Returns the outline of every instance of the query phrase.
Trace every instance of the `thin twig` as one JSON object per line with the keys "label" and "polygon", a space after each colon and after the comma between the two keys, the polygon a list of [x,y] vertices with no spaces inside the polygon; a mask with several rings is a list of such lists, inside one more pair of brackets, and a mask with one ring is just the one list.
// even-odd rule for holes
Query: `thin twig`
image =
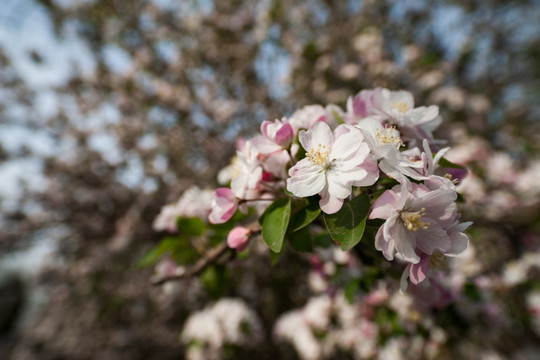
{"label": "thin twig", "polygon": [[213,248],[201,258],[192,266],[188,268],[184,273],[178,274],[169,275],[155,278],[151,280],[152,285],[160,285],[166,282],[174,280],[179,280],[185,278],[189,278],[195,276],[199,274],[211,264],[217,261],[228,249],[227,244],[224,242],[219,245]]}

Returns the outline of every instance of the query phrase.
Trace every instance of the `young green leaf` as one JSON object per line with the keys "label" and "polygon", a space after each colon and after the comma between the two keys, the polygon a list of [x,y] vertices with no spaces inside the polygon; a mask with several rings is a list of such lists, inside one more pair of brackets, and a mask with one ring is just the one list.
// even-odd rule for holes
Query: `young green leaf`
{"label": "young green leaf", "polygon": [[327,228],[334,241],[339,244],[341,249],[345,251],[352,248],[361,240],[365,227],[366,220],[369,210],[370,205],[369,200],[366,194],[361,194],[349,202],[345,202],[340,210],[334,214],[324,214],[324,220]]}
{"label": "young green leaf", "polygon": [[265,211],[261,217],[263,218],[262,227],[262,232],[263,240],[272,251],[276,253],[280,252],[282,248],[285,235],[289,223],[291,212],[291,199],[287,197],[278,199],[271,204]]}
{"label": "young green leaf", "polygon": [[311,235],[309,229],[309,228],[304,227],[299,230],[291,233],[288,233],[287,236],[288,241],[294,249],[300,252],[313,252],[312,245]]}
{"label": "young green leaf", "polygon": [[284,249],[283,247],[279,253],[276,253],[272,251],[270,253],[271,266],[273,266],[278,262],[282,255],[284,251]]}
{"label": "young green leaf", "polygon": [[177,218],[177,227],[179,232],[194,236],[199,236],[203,235],[206,229],[205,223],[200,219],[196,217],[187,218],[183,217]]}
{"label": "young green leaf", "polygon": [[154,264],[163,254],[168,253],[180,264],[184,264],[192,262],[197,259],[198,255],[186,238],[171,236],[167,236],[161,240],[159,244],[148,251],[137,264],[137,267],[145,267]]}
{"label": "young green leaf", "polygon": [[313,201],[315,202],[311,202],[307,205],[291,216],[290,225],[289,223],[288,231],[289,233],[297,231],[305,227],[315,220],[321,212],[318,202]]}
{"label": "young green leaf", "polygon": [[441,167],[446,168],[464,169],[464,167],[462,165],[456,164],[450,161],[443,157],[441,157],[438,163]]}
{"label": "young green leaf", "polygon": [[200,277],[202,281],[204,287],[207,292],[212,298],[216,299],[222,296],[226,289],[226,270],[224,266],[215,264],[209,266],[202,272]]}

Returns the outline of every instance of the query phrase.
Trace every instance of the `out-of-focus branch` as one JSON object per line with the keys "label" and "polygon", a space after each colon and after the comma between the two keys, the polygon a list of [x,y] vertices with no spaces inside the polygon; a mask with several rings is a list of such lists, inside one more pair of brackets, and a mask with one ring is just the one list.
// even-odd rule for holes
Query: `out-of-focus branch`
{"label": "out-of-focus branch", "polygon": [[185,278],[189,278],[195,276],[199,274],[211,264],[217,261],[221,256],[227,252],[228,248],[226,242],[224,242],[219,245],[213,248],[208,252],[201,258],[192,266],[186,269],[183,273],[163,276],[156,277],[151,280],[152,285],[160,285],[166,282],[174,280],[179,280]]}
{"label": "out-of-focus branch", "polygon": [[[227,254],[227,250],[232,250],[228,254],[229,256],[223,260],[228,260],[233,250],[228,248],[227,243],[225,242],[211,249],[193,265],[185,270],[184,272],[180,273],[162,276],[155,276],[151,281],[151,285],[160,285],[166,282],[188,278],[199,275],[203,271],[210,265],[225,257],[224,255]],[[257,221],[253,222],[253,223],[245,226],[252,230],[249,241],[261,233],[261,228]]]}

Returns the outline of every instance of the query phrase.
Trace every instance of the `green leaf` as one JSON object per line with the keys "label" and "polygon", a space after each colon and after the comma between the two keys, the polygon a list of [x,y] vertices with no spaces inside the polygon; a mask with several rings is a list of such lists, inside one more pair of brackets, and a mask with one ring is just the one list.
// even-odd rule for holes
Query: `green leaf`
{"label": "green leaf", "polygon": [[345,122],[340,114],[333,108],[331,110],[333,115],[338,123],[339,124],[345,124]]}
{"label": "green leaf", "polygon": [[443,157],[441,157],[438,163],[441,167],[446,168],[464,169],[464,167],[458,164],[456,164],[448,160]]}
{"label": "green leaf", "polygon": [[314,246],[317,246],[323,248],[329,248],[333,243],[332,237],[331,237],[329,233],[326,230],[319,233],[314,237],[313,242]]}
{"label": "green leaf", "polygon": [[186,264],[194,261],[198,258],[198,254],[193,248],[187,239],[181,237],[167,236],[161,240],[159,244],[148,251],[136,265],[138,267],[146,267],[153,264],[165,253],[170,253],[175,261],[180,264]]}
{"label": "green leaf", "polygon": [[279,253],[276,253],[272,251],[270,253],[271,266],[274,266],[281,257],[284,251],[284,249],[283,247]]}
{"label": "green leaf", "polygon": [[317,218],[321,212],[318,202],[311,202],[294,214],[292,215],[288,229],[288,232],[294,232],[299,230],[307,226]]}
{"label": "green leaf", "polygon": [[179,232],[194,236],[199,236],[203,235],[206,229],[206,225],[200,218],[194,217],[189,218],[179,217],[177,220],[177,227]]}
{"label": "green leaf", "polygon": [[359,289],[359,285],[357,280],[353,279],[345,286],[344,293],[346,299],[349,304],[354,304],[355,296],[357,292]]}
{"label": "green leaf", "polygon": [[349,202],[345,202],[340,210],[334,214],[324,214],[324,220],[327,228],[334,241],[339,244],[341,249],[346,251],[354,247],[361,239],[365,228],[366,220],[370,206],[369,199],[366,194],[362,194]]}
{"label": "green leaf", "polygon": [[203,285],[208,293],[212,298],[216,299],[222,296],[224,292],[226,287],[226,283],[225,278],[226,278],[225,269],[223,265],[212,264],[207,267],[201,274],[201,278]]}
{"label": "green leaf", "polygon": [[291,199],[287,197],[278,199],[271,204],[265,211],[261,217],[263,218],[262,227],[262,232],[263,240],[272,251],[278,254],[282,249],[284,237],[289,223],[291,212]]}
{"label": "green leaf", "polygon": [[304,227],[297,231],[287,234],[288,241],[294,249],[300,252],[312,252],[311,236],[309,228]]}
{"label": "green leaf", "polygon": [[163,254],[159,252],[159,251],[157,246],[152,248],[144,254],[142,258],[137,262],[136,267],[141,268],[143,268],[151,265],[156,262],[158,258]]}

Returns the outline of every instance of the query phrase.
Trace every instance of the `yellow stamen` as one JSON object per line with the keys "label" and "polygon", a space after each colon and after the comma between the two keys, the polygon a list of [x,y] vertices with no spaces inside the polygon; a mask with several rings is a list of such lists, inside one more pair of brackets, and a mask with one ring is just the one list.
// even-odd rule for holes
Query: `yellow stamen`
{"label": "yellow stamen", "polygon": [[444,175],[444,177],[450,179],[454,184],[458,184],[459,182],[459,180],[457,179],[452,178],[451,174],[448,174],[448,173]]}
{"label": "yellow stamen", "polygon": [[330,151],[330,147],[325,145],[319,144],[318,145],[316,149],[312,148],[306,153],[306,157],[315,165],[317,165],[322,166],[325,170],[329,168],[330,167],[330,163],[328,161],[328,156]]}
{"label": "yellow stamen", "polygon": [[391,102],[391,107],[399,111],[399,112],[404,113],[410,110],[412,108],[404,102]]}
{"label": "yellow stamen", "polygon": [[421,227],[424,231],[429,227],[430,223],[421,221],[421,218],[426,215],[425,210],[427,209],[423,208],[419,211],[413,212],[405,212],[405,211],[401,213],[401,219],[403,220],[404,224],[409,231],[418,231]]}
{"label": "yellow stamen", "polygon": [[395,144],[399,147],[402,143],[400,136],[396,137],[394,135],[394,130],[395,132],[397,127],[393,126],[389,128],[385,125],[385,126],[382,131],[378,129],[375,135],[381,142],[383,144]]}

